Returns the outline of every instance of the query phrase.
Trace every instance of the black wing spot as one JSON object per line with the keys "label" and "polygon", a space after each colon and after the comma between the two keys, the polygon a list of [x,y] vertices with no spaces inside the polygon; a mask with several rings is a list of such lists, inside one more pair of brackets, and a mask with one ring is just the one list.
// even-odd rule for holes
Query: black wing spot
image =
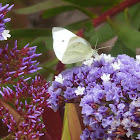
{"label": "black wing spot", "polygon": [[61,41],[64,42],[64,40]]}

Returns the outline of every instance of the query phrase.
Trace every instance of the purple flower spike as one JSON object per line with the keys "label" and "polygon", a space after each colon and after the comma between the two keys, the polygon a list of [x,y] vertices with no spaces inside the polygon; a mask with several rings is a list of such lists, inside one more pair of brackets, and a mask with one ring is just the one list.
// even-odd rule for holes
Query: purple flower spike
{"label": "purple flower spike", "polygon": [[9,35],[9,30],[5,30],[5,23],[9,22],[11,19],[9,18],[4,19],[4,17],[7,13],[8,12],[11,10],[14,5],[9,6],[9,4],[6,4],[6,5],[2,7],[2,5],[0,2],[0,40],[7,40],[7,37],[11,37],[10,33]]}
{"label": "purple flower spike", "polygon": [[13,4],[7,8],[7,12],[11,10],[13,8],[14,4]]}
{"label": "purple flower spike", "polygon": [[2,21],[5,23],[6,23],[10,21],[11,19],[12,18],[7,18]]}
{"label": "purple flower spike", "polygon": [[[4,107],[0,107],[0,116],[4,125],[8,127],[8,131],[10,134],[10,136],[13,136],[15,140],[16,139],[18,140],[23,138],[23,136],[28,137],[30,138],[28,139],[37,138],[43,135],[42,130],[45,126],[42,121],[42,116],[41,116],[44,111],[44,108],[49,106],[47,100],[49,97],[48,91],[49,83],[46,82],[42,77],[38,75],[35,78],[31,84],[29,84],[26,82],[22,82],[21,84],[17,83],[14,90],[11,89],[7,86],[6,88],[2,88],[2,91],[0,91],[1,96],[2,96],[5,101],[11,103],[16,103],[14,104],[20,116],[22,116],[21,122],[15,121],[13,116],[9,113],[8,108],[6,111]],[[25,99],[25,100],[23,103],[23,99]],[[29,99],[30,97],[30,101],[29,103]],[[28,103],[27,101],[28,99]]]}
{"label": "purple flower spike", "polygon": [[[0,58],[1,56],[0,63],[0,75],[1,83],[10,83],[15,84],[15,82],[13,81],[19,77],[36,72],[36,71],[40,70],[40,67],[37,67],[39,63],[36,60],[32,61],[32,59],[36,58],[37,54],[35,54],[35,51],[32,55],[32,58],[29,58],[28,55],[31,51],[32,54],[32,49],[30,49],[29,44],[24,47],[20,50],[17,50],[17,42],[16,40],[14,48],[9,51],[8,49],[8,45],[4,48],[6,49],[0,49]],[[23,77],[21,78],[18,79],[20,80],[16,81],[20,83],[23,81],[25,82],[25,81],[29,80],[29,78],[28,76],[25,80]],[[9,76],[10,74],[10,78]]]}

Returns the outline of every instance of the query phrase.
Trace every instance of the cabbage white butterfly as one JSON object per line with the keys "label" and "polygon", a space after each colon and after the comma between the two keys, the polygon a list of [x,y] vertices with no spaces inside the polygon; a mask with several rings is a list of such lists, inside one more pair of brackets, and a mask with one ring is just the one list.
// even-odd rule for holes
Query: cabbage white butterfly
{"label": "cabbage white butterfly", "polygon": [[66,29],[61,27],[53,27],[52,31],[53,41],[53,47],[55,54],[60,61],[64,64],[70,64],[86,60],[90,59],[93,55],[94,57],[98,55],[97,50],[98,49],[92,49],[90,44],[83,38],[78,36]]}

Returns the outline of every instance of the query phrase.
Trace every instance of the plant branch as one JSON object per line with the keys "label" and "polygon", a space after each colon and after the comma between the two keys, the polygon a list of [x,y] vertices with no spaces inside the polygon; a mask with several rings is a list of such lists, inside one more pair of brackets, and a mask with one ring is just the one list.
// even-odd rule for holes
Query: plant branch
{"label": "plant branch", "polygon": [[98,17],[94,19],[93,19],[92,23],[93,22],[94,27],[98,26],[100,24],[105,21],[106,21],[107,17],[111,17],[117,14],[127,8],[139,2],[140,2],[140,0],[126,0],[120,3],[116,6],[113,7],[102,14]]}

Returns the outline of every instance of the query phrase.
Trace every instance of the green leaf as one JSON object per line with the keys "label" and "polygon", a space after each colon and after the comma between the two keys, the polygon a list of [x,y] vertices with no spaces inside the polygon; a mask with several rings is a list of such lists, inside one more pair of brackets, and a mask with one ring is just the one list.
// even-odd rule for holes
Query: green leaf
{"label": "green leaf", "polygon": [[45,41],[46,37],[39,37],[37,38],[31,42],[30,41],[30,46],[37,46],[36,53],[43,53],[47,51],[46,45],[44,39]]}
{"label": "green leaf", "polygon": [[36,4],[35,5],[24,8],[19,9],[15,10],[16,13],[21,14],[31,14],[42,11],[42,10],[46,10],[45,13],[44,15],[43,13],[43,16],[44,18],[53,16],[57,14],[61,13],[65,11],[76,9],[77,9],[89,16],[89,17],[94,18],[95,16],[94,14],[83,8],[78,5],[71,4],[67,2],[60,0],[55,1],[53,0],[50,0]]}
{"label": "green leaf", "polygon": [[67,29],[71,31],[75,31],[79,30],[85,26],[83,25],[87,22],[89,22],[89,20],[81,20],[83,21],[79,21],[66,26],[64,27]]}
{"label": "green leaf", "polygon": [[[26,45],[29,43],[29,46],[32,47],[32,45],[30,45],[30,43],[32,40],[32,38],[28,38],[24,39],[25,38],[21,38],[17,40],[17,44],[19,49],[21,49]],[[16,39],[15,37],[14,40]],[[10,38],[9,37],[9,39],[10,39]],[[35,46],[36,46],[36,45],[35,44]]]}
{"label": "green leaf", "polygon": [[28,7],[15,10],[16,13],[21,14],[31,14],[42,11],[48,9],[55,8],[53,7],[65,6],[69,4],[69,3],[64,1],[58,0],[46,0],[48,1],[38,3],[38,4],[33,5]]}
{"label": "green leaf", "polygon": [[54,59],[42,64],[41,66],[42,66],[47,69],[48,68],[50,68],[56,65],[59,61],[57,58],[55,59]]}
{"label": "green leaf", "polygon": [[[132,25],[138,29],[139,26],[140,28],[140,17],[139,19],[140,15],[140,9],[139,11],[140,7],[140,3],[138,3],[128,8],[128,13],[129,19]],[[120,12],[122,13],[116,15],[115,18],[115,20],[122,22],[126,22],[125,21],[124,11]]]}
{"label": "green leaf", "polygon": [[139,32],[134,28],[127,24],[118,22],[116,21],[114,22],[109,20],[110,25],[113,30],[125,46],[134,53],[136,52],[136,48],[139,48],[140,46],[140,32]]}
{"label": "green leaf", "polygon": [[65,111],[64,115],[63,128],[62,136],[61,140],[71,140],[70,132],[69,131],[68,120],[67,115],[68,109],[65,105]]}
{"label": "green leaf", "polygon": [[49,9],[45,11],[44,12],[42,15],[43,18],[49,18],[64,12],[69,11],[76,9],[75,7],[71,6],[60,6],[62,7],[58,7],[50,9]]}
{"label": "green leaf", "polygon": [[112,30],[112,28],[108,25],[110,24],[105,23],[107,24],[103,24],[105,25],[96,31],[96,35],[98,39],[98,42],[99,44],[105,42],[109,40],[115,36],[115,34]]}
{"label": "green leaf", "polygon": [[132,57],[135,57],[136,54],[129,49],[123,44],[121,40],[117,40],[110,53],[111,53],[111,55],[115,57],[120,54],[126,54]]}
{"label": "green leaf", "polygon": [[[52,59],[54,60],[45,61],[45,62],[40,64],[40,66],[43,68],[38,72],[42,75],[43,75],[44,78],[49,78],[47,77],[52,78],[52,80],[48,80],[48,81],[52,81],[55,73],[57,72],[52,69],[52,68],[58,64],[58,59]],[[53,74],[53,75],[52,76],[52,74]],[[34,74],[34,76],[35,76],[35,75]]]}
{"label": "green leaf", "polygon": [[7,4],[12,4],[14,3],[10,0],[1,0],[0,3],[2,3],[2,7],[3,6]]}
{"label": "green leaf", "polygon": [[139,29],[140,27],[140,3],[138,4],[137,4],[131,8],[135,9],[134,10],[133,15],[131,15],[131,19],[132,23],[136,28],[137,29]]}
{"label": "green leaf", "polygon": [[49,51],[47,50],[52,50],[53,48],[53,41],[52,37],[39,37],[35,39],[31,42],[30,41],[30,46],[38,46],[36,50],[36,53],[43,53]]}
{"label": "green leaf", "polygon": [[99,6],[107,6],[116,4],[118,0],[112,0],[114,1],[110,0],[63,0],[77,5],[84,7],[88,7]]}
{"label": "green leaf", "polygon": [[44,39],[46,45],[44,46],[48,49],[46,50],[52,50],[53,48],[53,40],[52,36],[48,36],[50,37],[46,37],[45,41]]}
{"label": "green leaf", "polygon": [[88,39],[88,42],[93,46],[91,47],[95,46],[96,41],[98,38],[96,33],[94,29],[92,21],[88,22],[87,21],[84,25],[85,30],[84,33],[84,37],[87,41]]}
{"label": "green leaf", "polygon": [[66,103],[65,108],[64,123],[64,127],[62,135],[62,140],[80,140],[80,136],[82,132],[80,123],[78,115],[74,104],[72,103]]}
{"label": "green leaf", "polygon": [[16,39],[21,38],[32,38],[42,36],[42,37],[45,36],[50,36],[51,34],[51,30],[45,29],[17,29],[15,30],[11,30],[10,35],[11,33],[11,39],[16,38]]}

